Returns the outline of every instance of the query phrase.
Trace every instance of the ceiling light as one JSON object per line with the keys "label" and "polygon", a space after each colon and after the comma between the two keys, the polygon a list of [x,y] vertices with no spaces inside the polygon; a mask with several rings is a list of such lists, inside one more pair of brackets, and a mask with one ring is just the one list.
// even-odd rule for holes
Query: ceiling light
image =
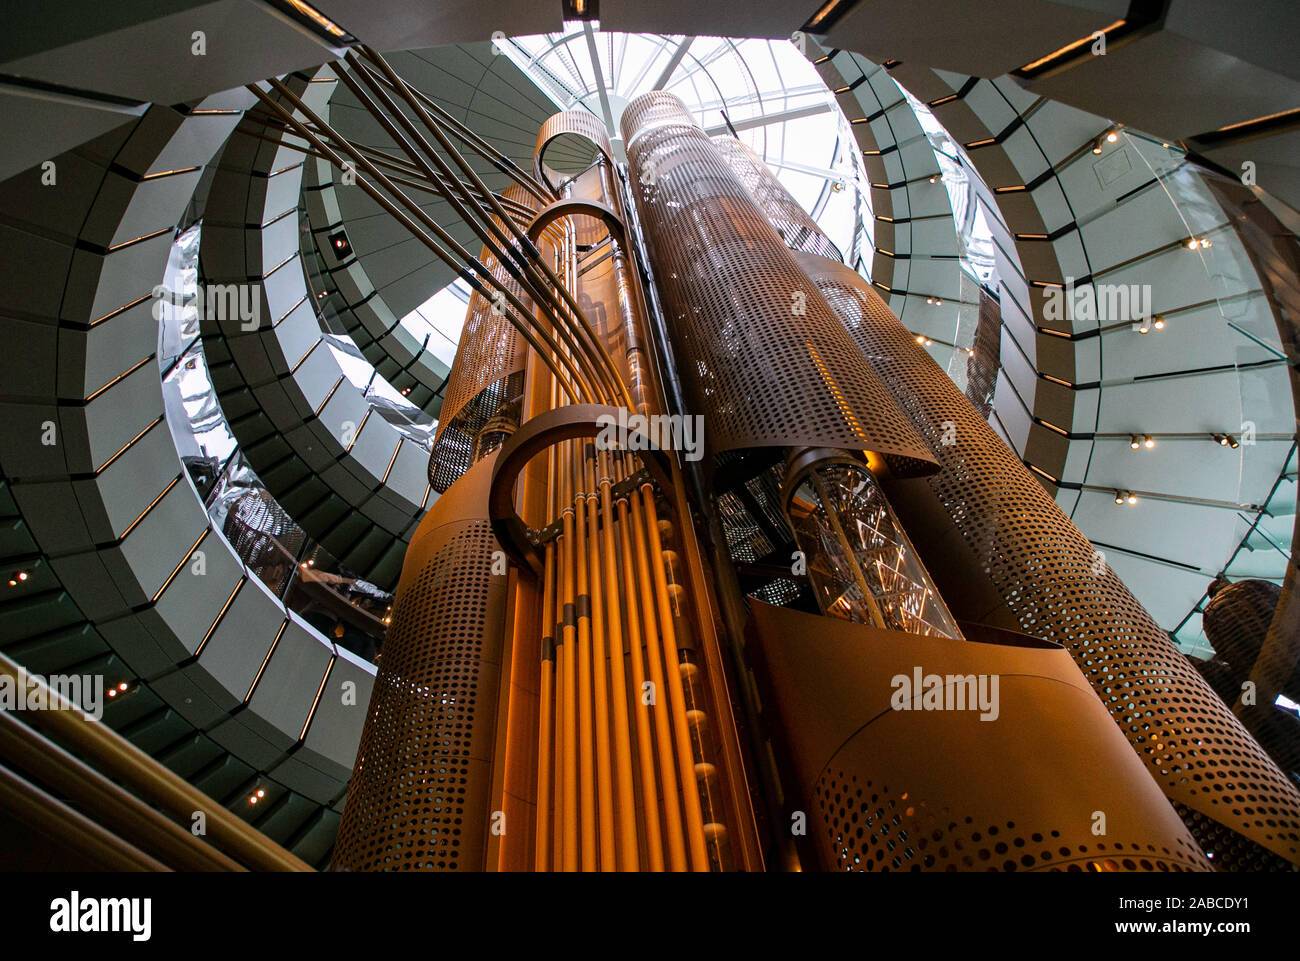
{"label": "ceiling light", "polygon": [[1149,323],[1147,321],[1143,321],[1139,327],[1138,331],[1142,336],[1148,333],[1150,329]]}
{"label": "ceiling light", "polygon": [[936,298],[935,302],[936,306],[942,306],[943,302],[941,298]]}
{"label": "ceiling light", "polygon": [[1229,442],[1226,435],[1218,434],[1211,434],[1212,438],[1221,446],[1227,447]]}
{"label": "ceiling light", "polygon": [[916,342],[919,344],[925,344],[925,337],[922,335],[916,335]]}
{"label": "ceiling light", "polygon": [[1124,501],[1124,497],[1123,492],[1119,491],[1115,491],[1115,504],[1122,505]]}
{"label": "ceiling light", "polygon": [[1092,154],[1101,154],[1103,150],[1102,140],[1099,138],[1093,143],[1092,150]]}
{"label": "ceiling light", "polygon": [[1110,143],[1116,143],[1119,139],[1117,131],[1112,130],[1106,134],[1106,141]]}
{"label": "ceiling light", "polygon": [[1143,442],[1145,447],[1148,449],[1152,449],[1156,444],[1155,439],[1149,435],[1146,435]]}
{"label": "ceiling light", "polygon": [[1227,435],[1228,446],[1232,449],[1238,449],[1240,445],[1239,444],[1238,440],[1231,435]]}
{"label": "ceiling light", "polygon": [[1165,327],[1165,320],[1163,315],[1156,315],[1154,319],[1153,325],[1156,330],[1163,330]]}
{"label": "ceiling light", "polygon": [[1202,241],[1198,238],[1192,237],[1187,240],[1185,244],[1186,248],[1190,250],[1196,250],[1202,245]]}
{"label": "ceiling light", "polygon": [[1141,438],[1137,435],[1132,435],[1130,441],[1130,448],[1136,450],[1140,448],[1141,444]]}
{"label": "ceiling light", "polygon": [[942,174],[938,173],[929,177],[929,183],[933,184],[938,182],[938,181],[942,180]]}
{"label": "ceiling light", "polygon": [[969,357],[973,357],[975,353],[974,348],[966,350]]}
{"label": "ceiling light", "polygon": [[927,304],[933,304],[934,302],[934,298],[932,297],[927,297],[927,301],[926,299]]}
{"label": "ceiling light", "polygon": [[1129,491],[1126,498],[1126,502],[1130,505],[1134,505],[1137,503],[1137,499],[1136,495]]}

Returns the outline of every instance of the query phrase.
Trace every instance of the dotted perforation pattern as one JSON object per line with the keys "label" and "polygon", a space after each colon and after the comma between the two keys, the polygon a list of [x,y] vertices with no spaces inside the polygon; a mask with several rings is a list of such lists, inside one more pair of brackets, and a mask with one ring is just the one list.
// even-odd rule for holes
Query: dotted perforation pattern
{"label": "dotted perforation pattern", "polygon": [[[925,473],[929,456],[905,417],[712,142],[699,128],[676,123],[643,131],[628,148],[636,198],[692,411],[704,414],[706,442],[713,454],[746,447],[804,445],[870,450],[888,457],[897,473]],[[656,91],[634,101],[627,111],[635,117],[642,99],[672,97]]]}
{"label": "dotted perforation pattern", "polygon": [[841,253],[804,209],[799,205],[762,160],[748,145],[731,136],[718,136],[712,138],[722,157],[727,162],[789,248],[842,261]]}
{"label": "dotted perforation pattern", "polygon": [[815,787],[817,829],[832,852],[835,866],[844,871],[1093,871],[1097,872],[1136,871],[1183,872],[1204,870],[1201,854],[1179,839],[1177,848],[1120,838],[1072,837],[1050,822],[1023,824],[1010,819],[993,824],[940,803],[931,804],[887,784],[835,768],[828,768]]}
{"label": "dotted perforation pattern", "polygon": [[[1024,632],[1065,645],[1166,796],[1293,861],[1300,862],[1300,794],[1241,725],[1047,493],[870,287],[844,267],[818,257],[801,260],[852,336],[929,445],[944,470],[926,479],[966,546]],[[1187,822],[1209,851],[1217,835],[1205,831],[1206,818]],[[954,444],[941,443],[948,422]]]}
{"label": "dotted perforation pattern", "polygon": [[444,524],[414,542],[396,602],[370,704],[338,838],[334,865],[345,870],[482,870],[488,822],[491,741],[494,727],[506,578],[491,575],[491,552],[498,548],[486,518]]}

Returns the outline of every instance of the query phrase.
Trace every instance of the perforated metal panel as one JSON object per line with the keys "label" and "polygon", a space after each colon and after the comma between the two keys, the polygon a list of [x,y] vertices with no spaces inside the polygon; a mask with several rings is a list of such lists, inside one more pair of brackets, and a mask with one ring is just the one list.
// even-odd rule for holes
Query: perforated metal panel
{"label": "perforated metal panel", "polygon": [[912,791],[835,767],[828,768],[816,787],[817,811],[841,871],[954,871],[1179,872],[1205,870],[1195,846],[1180,840],[1172,846],[1131,839],[1098,839],[1068,828],[1048,815],[1033,822],[979,819],[949,804],[917,802]]}
{"label": "perforated metal panel", "polygon": [[[748,642],[777,756],[783,760],[790,808],[807,804],[809,850],[823,868],[854,871],[1032,870],[1207,871],[1211,865],[1114,726],[1070,656],[1058,646],[964,622],[966,641],[892,631],[752,602]],[[937,679],[945,691],[982,677],[986,699],[967,708],[924,702],[919,683],[898,699],[899,681],[923,672]]]}
{"label": "perforated metal panel", "polygon": [[469,472],[428,512],[408,551],[366,719],[333,860],[336,870],[482,870],[489,822],[488,799],[506,595],[506,577],[492,574],[491,554],[498,548],[485,515],[487,484],[494,458],[487,458]]}
{"label": "perforated metal panel", "polygon": [[837,261],[843,261],[841,253],[804,209],[794,199],[759,156],[745,143],[731,136],[717,136],[712,139],[721,155],[763,211],[769,222],[789,248],[830,258]]}
{"label": "perforated metal panel", "polygon": [[[912,486],[913,496],[891,493],[891,499],[949,602],[971,591],[968,583],[978,579],[991,589],[990,598],[1025,632],[1064,644],[1167,797],[1300,864],[1300,795],[1149,615],[1049,495],[868,285],[849,269],[822,258],[800,255],[800,260],[941,463],[943,471]],[[1189,823],[1208,850],[1217,835],[1196,818]]]}
{"label": "perforated metal panel", "polygon": [[804,445],[875,451],[885,456],[900,474],[929,471],[929,455],[904,416],[717,149],[676,98],[658,90],[634,99],[623,116],[623,128],[636,200],[691,410],[705,416],[706,442],[712,454],[748,447]]}

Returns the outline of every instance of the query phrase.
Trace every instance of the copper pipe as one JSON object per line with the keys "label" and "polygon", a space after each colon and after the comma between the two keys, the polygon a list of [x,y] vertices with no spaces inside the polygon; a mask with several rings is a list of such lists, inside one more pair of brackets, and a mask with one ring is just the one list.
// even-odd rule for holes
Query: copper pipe
{"label": "copper pipe", "polygon": [[602,872],[616,870],[616,842],[610,728],[605,608],[605,593],[601,575],[599,499],[597,484],[597,459],[594,444],[584,443],[585,508],[588,527],[587,546],[592,625],[592,666],[594,685],[597,788],[597,812],[599,827],[599,859]]}
{"label": "copper pipe", "polygon": [[[457,198],[450,187],[441,194],[460,217],[475,233],[494,258],[548,316],[563,323],[569,319],[554,289],[548,286],[535,272],[538,266],[550,275],[550,283],[560,287],[558,279],[541,260],[534,244],[525,237],[501,205],[413,98],[405,84],[381,58],[379,64],[398,92],[403,94],[438,141],[470,178],[496,213],[498,218],[484,217],[482,222]],[[363,65],[353,51],[346,58],[382,103],[377,103],[339,63],[331,64],[333,71],[430,181],[456,183],[465,198],[477,210],[478,206],[448,165],[401,110],[372,71]],[[584,332],[590,340],[590,330],[579,313],[579,325],[569,324],[590,374],[608,390],[610,399],[620,392],[617,373],[607,355],[593,354],[583,346]],[[529,260],[530,253],[537,253],[538,261]],[[435,173],[430,161],[439,168]]]}
{"label": "copper pipe", "polygon": [[[656,617],[660,609],[657,603],[651,560],[648,551],[642,501],[635,497],[630,497],[641,609],[644,620],[646,657],[654,702],[651,714],[654,723],[666,827],[669,867],[672,871],[684,871],[688,868],[681,809],[679,803],[677,769],[673,754],[675,744],[670,716],[671,699],[666,703],[663,695],[668,689],[665,682]],[[692,784],[687,782],[685,794],[690,792]]]}
{"label": "copper pipe", "polygon": [[[457,270],[476,291],[490,300],[494,299],[487,289],[487,282],[497,288],[521,316],[529,316],[529,310],[457,242],[418,206],[412,203],[366,158],[349,145],[347,150],[375,180],[410,206],[411,216],[404,212],[378,189],[363,178],[357,178],[357,185],[447,264]],[[538,343],[538,337],[553,351],[559,362],[569,366],[574,385],[587,401],[595,397],[591,386],[544,328],[529,329],[530,325],[506,311],[507,319],[550,366],[554,363]],[[288,121],[299,135],[330,156],[330,161],[342,169],[344,165],[338,154],[325,145],[315,133],[259,88],[250,84],[247,89]],[[327,131],[334,140],[347,144],[346,140],[337,136],[327,124],[323,124],[289,88],[272,78],[269,83],[320,129]],[[456,257],[416,225],[417,220],[445,240],[456,253]],[[569,393],[569,382],[556,368],[552,370]],[[466,264],[479,269],[484,279],[462,269]]]}
{"label": "copper pipe", "polygon": [[555,544],[548,543],[545,549],[542,612],[543,631],[539,688],[539,720],[534,869],[538,871],[549,870],[550,840],[552,759],[551,752],[554,735],[552,729],[552,704],[555,667],[555,623],[554,619],[555,599]]}
{"label": "copper pipe", "polygon": [[574,441],[570,466],[574,479],[573,509],[576,516],[574,544],[577,585],[577,628],[579,755],[581,840],[582,870],[593,871],[597,869],[596,832],[596,786],[593,732],[593,678],[592,673],[591,598],[588,574],[585,522],[585,487],[582,471],[583,441]]}
{"label": "copper pipe", "polygon": [[611,474],[613,455],[609,452],[601,451],[600,497],[603,520],[604,579],[606,608],[605,623],[608,629],[614,730],[614,752],[617,794],[615,802],[619,821],[619,868],[626,871],[639,870],[639,861],[626,683],[619,591],[625,585],[619,581],[614,529],[615,515],[612,507]]}
{"label": "copper pipe", "polygon": [[564,724],[563,849],[564,871],[578,871],[579,817],[578,775],[577,652],[577,635],[575,615],[575,571],[574,516],[572,504],[572,481],[568,463],[571,459],[567,454],[572,442],[566,442],[560,472],[564,476],[562,516],[563,564],[563,648],[562,652],[564,704]]}
{"label": "copper pipe", "polygon": [[[555,198],[545,187],[527,172],[520,168],[507,156],[494,148],[485,140],[426,95],[412,87],[407,89],[427,108],[435,112],[443,122],[447,124],[462,142],[470,144],[474,149],[531,193],[544,205]],[[372,62],[381,63],[384,59],[370,47],[362,45],[361,49]]]}
{"label": "copper pipe", "polygon": [[693,758],[671,608],[664,572],[663,557],[652,485],[647,481],[639,490],[645,507],[645,518],[660,624],[663,635],[663,654],[669,689],[673,734],[676,744],[686,816],[686,826],[693,870],[708,871],[708,859]]}
{"label": "copper pipe", "polygon": [[[660,872],[665,869],[663,840],[660,822],[651,712],[644,699],[646,679],[641,629],[642,623],[638,608],[637,573],[633,549],[633,533],[639,523],[629,516],[628,498],[620,498],[617,504],[618,518],[618,534],[622,583],[626,588],[628,644],[636,723],[637,749],[642,805],[647,838],[646,851],[651,871]],[[625,456],[617,456],[619,481],[626,477]]]}
{"label": "copper pipe", "polygon": [[[513,241],[521,253],[515,258],[527,272],[530,266],[522,252],[535,252],[535,247],[508,216],[475,172],[445,136],[413,94],[411,89],[376,52],[366,47],[368,57],[381,69],[394,89],[403,95],[423,124],[496,210],[501,222],[513,235]],[[597,339],[577,301],[543,261],[532,262],[542,267],[554,289],[542,289],[543,300],[554,300],[556,307],[561,307],[555,293],[567,304],[576,323],[577,343],[585,355],[588,348],[596,351],[591,357],[591,366],[605,381],[605,386],[611,390],[611,399],[621,393],[625,404],[631,406],[630,396],[608,353]],[[460,182],[428,143],[418,133],[400,110],[389,100],[391,110],[397,119],[420,143],[449,179]],[[347,54],[348,62],[361,73],[374,88],[379,83],[373,72],[362,63],[356,53]],[[510,240],[495,224],[490,224],[511,250]],[[420,164],[425,160],[409,147],[406,151]],[[556,315],[567,320],[565,310],[559,309]],[[458,209],[463,218],[473,226],[473,221]],[[334,64],[334,69],[344,80],[340,67]],[[344,79],[352,90],[356,81]],[[584,335],[588,343],[583,345]]]}

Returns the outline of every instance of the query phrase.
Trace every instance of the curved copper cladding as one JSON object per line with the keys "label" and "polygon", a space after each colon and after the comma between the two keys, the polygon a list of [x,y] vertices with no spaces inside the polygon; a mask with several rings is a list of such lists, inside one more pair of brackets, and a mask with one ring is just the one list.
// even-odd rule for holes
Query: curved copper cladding
{"label": "curved copper cladding", "polygon": [[[538,548],[539,532],[529,529],[515,509],[515,482],[532,458],[564,441],[597,437],[604,429],[604,423],[616,422],[618,408],[599,405],[567,405],[541,414],[531,419],[502,446],[492,474],[489,502],[489,515],[495,535],[516,563],[540,576],[543,572],[543,558]],[[638,445],[639,459],[660,489],[667,490],[672,484],[665,454],[654,447],[651,439],[630,432],[628,439]]]}
{"label": "curved copper cladding", "polygon": [[838,261],[843,261],[842,254],[775,176],[761,158],[746,144],[732,136],[714,136],[713,143],[763,211],[770,223],[790,249],[815,254]]}
{"label": "curved copper cladding", "polygon": [[847,871],[968,870],[1041,871],[1204,871],[1212,868],[1064,650],[1033,638],[963,623],[969,642],[891,631],[753,602],[749,628],[749,650],[760,667],[779,752],[794,775],[788,814],[806,814],[808,846],[822,868]]}
{"label": "curved copper cladding", "polygon": [[[824,258],[799,254],[799,261],[927,442],[944,470],[922,481],[903,481],[890,488],[891,500],[947,599],[959,615],[1025,630],[1064,645],[1168,798],[1183,811],[1200,812],[1187,820],[1201,842],[1223,866],[1223,827],[1294,863],[1300,863],[1300,794],[1242,726],[1048,494],[878,296],[854,271]],[[1246,865],[1269,855],[1234,842]]]}
{"label": "curved copper cladding", "polygon": [[490,827],[490,785],[508,579],[492,557],[497,548],[487,516],[488,488],[495,457],[489,457],[470,468],[425,515],[408,548],[334,852],[333,865],[338,870],[483,870]]}
{"label": "curved copper cladding", "polygon": [[718,150],[675,97],[658,90],[631,101],[622,121],[636,200],[691,408],[705,416],[706,440],[710,454],[745,448],[803,446],[866,450],[882,455],[893,472],[906,475],[933,471],[934,460],[901,411]]}
{"label": "curved copper cladding", "polygon": [[614,162],[612,147],[605,125],[594,115],[587,110],[568,110],[554,114],[543,123],[537,135],[534,156],[534,167],[537,177],[557,192],[562,178],[554,176],[557,172],[545,163],[546,151],[558,141],[569,136],[576,136],[590,142],[595,152],[600,154],[612,166]]}

